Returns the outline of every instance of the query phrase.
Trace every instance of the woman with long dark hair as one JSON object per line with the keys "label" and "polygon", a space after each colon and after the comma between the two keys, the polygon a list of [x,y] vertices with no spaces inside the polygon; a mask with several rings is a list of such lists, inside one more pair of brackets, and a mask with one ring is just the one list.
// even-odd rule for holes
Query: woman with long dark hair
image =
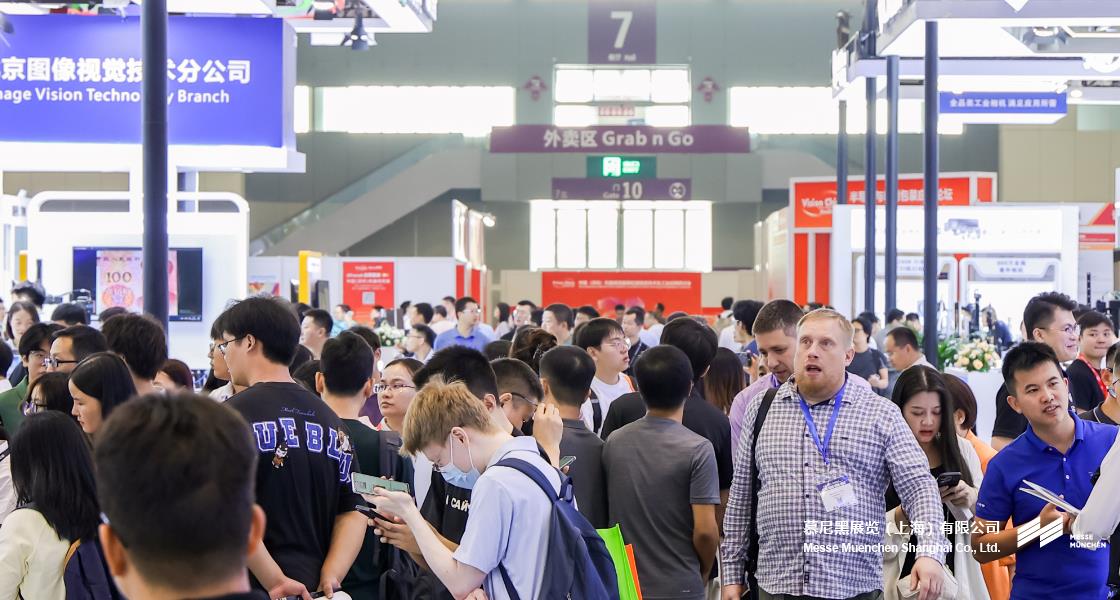
{"label": "woman with long dark hair", "polygon": [[104,352],[90,355],[78,365],[70,376],[69,388],[74,401],[72,414],[87,434],[94,435],[114,408],[136,395],[137,391],[130,373],[123,359],[111,352]]}
{"label": "woman with long dark hair", "polygon": [[9,308],[7,314],[3,333],[16,355],[8,374],[11,386],[17,386],[27,377],[27,370],[18,356],[19,341],[27,330],[32,326],[40,322],[40,318],[37,308],[29,302],[16,301]]}
{"label": "woman with long dark hair", "polygon": [[706,400],[727,415],[736,394],[747,388],[742,363],[737,354],[729,349],[720,347],[717,351],[708,371],[703,377],[704,393]]}
{"label": "woman with long dark hair", "polygon": [[65,373],[59,372],[43,373],[29,388],[27,400],[24,404],[24,415],[30,415],[50,410],[61,412],[68,415],[72,415],[73,407],[73,400],[69,388],[69,376]]}
{"label": "woman with long dark hair", "polygon": [[522,326],[517,331],[514,337],[509,357],[520,360],[530,366],[534,372],[539,374],[540,360],[544,353],[558,345],[556,337],[542,328]]}
{"label": "woman with long dark hair", "polygon": [[494,324],[495,339],[499,339],[511,330],[512,326],[510,322],[511,309],[508,303],[502,302],[498,302],[494,310],[495,326]]}
{"label": "woman with long dark hair", "polygon": [[[969,552],[955,551],[969,545],[970,525],[982,477],[979,459],[969,442],[958,436],[954,416],[955,405],[941,373],[929,367],[915,366],[902,372],[896,383],[891,399],[899,408],[927,459],[932,477],[956,479],[952,484],[940,479],[938,483],[943,503],[945,522],[934,524],[954,532],[947,536],[951,544],[945,556],[945,565],[953,572],[958,584],[956,598],[963,600],[989,600],[988,592],[978,563]],[[909,549],[915,547],[917,542],[895,489],[892,485],[887,491],[888,529],[884,548],[896,548],[896,552],[884,551],[884,589],[887,600],[898,597],[898,579],[909,576],[916,557]]]}
{"label": "woman with long dark hair", "polygon": [[20,507],[6,518],[0,532],[0,597],[53,600],[63,600],[66,596],[63,573],[68,552],[75,543],[96,543],[99,514],[93,466],[87,440],[71,418],[55,410],[27,417],[12,441],[11,464],[12,477]]}

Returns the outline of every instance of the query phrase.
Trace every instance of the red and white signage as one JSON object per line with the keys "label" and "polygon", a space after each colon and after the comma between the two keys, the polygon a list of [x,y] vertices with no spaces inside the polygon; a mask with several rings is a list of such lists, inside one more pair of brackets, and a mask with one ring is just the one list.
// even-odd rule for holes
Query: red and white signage
{"label": "red and white signage", "polygon": [[[799,304],[814,302],[829,304],[831,295],[829,273],[833,207],[837,199],[836,181],[834,177],[796,178],[790,180],[790,207],[793,214],[792,241],[790,245],[792,280],[789,290],[772,297],[790,297]],[[938,206],[966,206],[995,202],[997,195],[996,173],[983,172],[941,173],[938,188]],[[898,206],[920,206],[924,204],[924,177],[920,174],[904,174],[899,177]],[[866,204],[866,187],[863,178],[848,178],[848,204]],[[876,205],[885,205],[885,177],[877,180]],[[771,281],[770,290],[774,294],[775,287]]]}
{"label": "red and white signage", "polygon": [[[798,229],[819,228],[830,228],[832,224],[832,208],[836,203],[836,178],[791,179],[791,205],[794,215],[794,227]],[[974,173],[970,174],[944,174],[939,181],[939,206],[964,206],[973,204],[993,202],[995,197],[995,174]],[[898,206],[919,206],[924,204],[924,180],[922,174],[900,176]],[[866,204],[866,191],[863,178],[850,178],[848,184],[849,204]],[[876,201],[878,205],[886,205],[885,179],[878,179]]]}
{"label": "red and white signage", "polygon": [[629,272],[607,271],[577,271],[571,272],[550,271],[542,273],[542,304],[563,303],[573,307],[588,305],[595,307],[601,314],[613,314],[615,305],[642,306],[651,311],[660,301],[666,308],[666,314],[681,310],[690,314],[701,314],[701,274],[693,272]]}
{"label": "red and white signage", "polygon": [[395,306],[394,292],[395,264],[390,261],[349,261],[343,263],[343,303],[349,305],[354,312],[355,320],[362,323],[370,322],[370,314],[374,306],[382,306],[390,309]]}

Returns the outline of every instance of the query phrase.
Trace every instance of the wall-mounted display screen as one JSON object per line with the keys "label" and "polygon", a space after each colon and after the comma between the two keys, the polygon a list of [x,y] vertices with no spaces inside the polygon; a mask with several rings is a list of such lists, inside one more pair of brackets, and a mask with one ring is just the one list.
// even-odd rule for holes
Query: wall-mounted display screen
{"label": "wall-mounted display screen", "polygon": [[[94,312],[98,313],[110,307],[123,307],[132,312],[143,312],[143,284],[142,251],[137,248],[80,247],[73,250],[73,288],[90,290],[94,300]],[[168,262],[169,318],[173,321],[202,321],[203,294],[202,248],[173,248],[169,250]]]}

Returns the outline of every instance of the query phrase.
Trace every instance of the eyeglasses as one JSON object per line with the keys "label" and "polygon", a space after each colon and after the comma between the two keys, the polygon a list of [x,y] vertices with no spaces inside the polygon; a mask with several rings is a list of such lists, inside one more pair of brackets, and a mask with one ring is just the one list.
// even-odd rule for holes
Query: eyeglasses
{"label": "eyeglasses", "polygon": [[480,310],[476,308],[474,309],[465,309],[461,311],[460,310],[461,314],[479,314]]}
{"label": "eyeglasses", "polygon": [[605,345],[609,345],[613,346],[618,349],[622,349],[627,350],[630,348],[631,344],[628,338],[622,337],[624,338],[614,338],[606,340],[602,343]]}
{"label": "eyeglasses", "polygon": [[415,386],[399,383],[387,384],[379,383],[374,385],[373,390],[376,395],[388,391],[392,391],[394,394],[399,392],[404,389],[416,389]]}
{"label": "eyeglasses", "polygon": [[62,365],[73,364],[77,364],[81,361],[75,360],[60,360],[56,358],[52,357],[46,357],[44,360],[44,365],[49,368],[58,369]]}
{"label": "eyeglasses", "polygon": [[227,355],[228,346],[233,343],[242,340],[248,336],[242,336],[231,340],[225,341],[216,345],[216,347],[223,356]]}
{"label": "eyeglasses", "polygon": [[[1063,333],[1067,335],[1080,335],[1080,327],[1075,324],[1070,324],[1056,330],[1058,332]],[[1054,329],[1048,327],[1051,331],[1055,331]]]}
{"label": "eyeglasses", "polygon": [[535,408],[538,404],[538,401],[532,400],[517,392],[512,392],[511,390],[510,395],[526,403]]}

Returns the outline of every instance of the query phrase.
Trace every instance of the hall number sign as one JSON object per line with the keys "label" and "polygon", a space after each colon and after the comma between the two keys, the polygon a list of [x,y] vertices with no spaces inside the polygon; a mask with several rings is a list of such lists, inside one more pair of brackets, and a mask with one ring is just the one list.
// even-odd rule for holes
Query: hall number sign
{"label": "hall number sign", "polygon": [[650,64],[656,63],[656,3],[648,0],[588,0],[588,63],[625,65]]}

